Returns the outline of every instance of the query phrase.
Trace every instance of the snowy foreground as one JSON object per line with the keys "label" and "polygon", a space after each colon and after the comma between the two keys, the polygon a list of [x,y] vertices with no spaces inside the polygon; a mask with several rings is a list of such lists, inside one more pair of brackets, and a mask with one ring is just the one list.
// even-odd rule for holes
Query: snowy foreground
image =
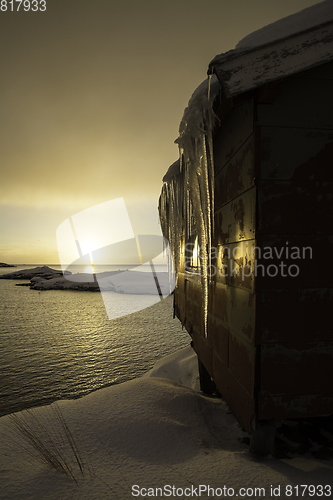
{"label": "snowy foreground", "polygon": [[[331,495],[301,495],[301,488],[298,495],[285,495],[287,485],[333,485],[333,461],[316,460],[309,455],[283,460],[271,459],[261,460],[249,455],[248,446],[238,440],[245,435],[223,401],[219,399],[206,397],[193,389],[199,389],[196,357],[190,346],[159,361],[151,371],[143,377],[94,392],[78,400],[65,400],[53,405],[2,417],[0,421],[1,447],[0,461],[1,499],[17,500],[122,499],[160,497],[183,498],[232,498],[237,496],[245,498],[327,498]],[[209,496],[204,490],[211,487]]]}

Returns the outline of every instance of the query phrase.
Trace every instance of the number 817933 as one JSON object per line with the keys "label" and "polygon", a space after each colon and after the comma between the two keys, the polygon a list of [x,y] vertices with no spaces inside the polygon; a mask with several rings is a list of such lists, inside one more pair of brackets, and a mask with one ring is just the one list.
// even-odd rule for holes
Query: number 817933
{"label": "number 817933", "polygon": [[9,11],[20,11],[18,10],[30,11],[30,10],[34,12],[39,11],[46,11],[46,0],[1,0],[0,9],[2,12]]}

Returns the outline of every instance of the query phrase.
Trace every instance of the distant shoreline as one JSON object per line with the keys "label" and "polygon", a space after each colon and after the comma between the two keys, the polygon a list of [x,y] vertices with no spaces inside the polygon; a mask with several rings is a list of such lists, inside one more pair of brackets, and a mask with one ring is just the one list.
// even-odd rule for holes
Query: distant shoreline
{"label": "distant shoreline", "polygon": [[161,296],[168,296],[172,291],[168,272],[156,272],[154,276],[151,273],[134,270],[116,270],[104,272],[99,272],[91,274],[83,273],[73,274],[69,271],[56,270],[46,266],[35,267],[0,275],[0,279],[9,280],[26,280],[30,283],[17,283],[16,286],[28,286],[33,290],[45,291],[46,290],[66,290],[89,291],[93,292],[110,291],[123,294],[140,295],[154,295],[157,293]]}

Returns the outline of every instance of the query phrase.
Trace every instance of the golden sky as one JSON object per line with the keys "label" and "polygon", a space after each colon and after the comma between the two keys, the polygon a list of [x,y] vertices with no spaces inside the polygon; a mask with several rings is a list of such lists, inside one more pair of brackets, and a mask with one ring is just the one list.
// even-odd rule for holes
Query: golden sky
{"label": "golden sky", "polygon": [[163,176],[168,167],[179,156],[175,141],[183,111],[193,91],[205,78],[209,62],[215,55],[232,49],[239,40],[249,33],[281,18],[320,2],[310,0],[46,0],[46,12],[0,11],[0,166],[1,170],[0,207],[0,262],[34,264],[59,264],[56,240],[56,228],[66,219],[80,211],[115,198],[124,197],[135,234],[158,234],[157,219],[157,204]]}

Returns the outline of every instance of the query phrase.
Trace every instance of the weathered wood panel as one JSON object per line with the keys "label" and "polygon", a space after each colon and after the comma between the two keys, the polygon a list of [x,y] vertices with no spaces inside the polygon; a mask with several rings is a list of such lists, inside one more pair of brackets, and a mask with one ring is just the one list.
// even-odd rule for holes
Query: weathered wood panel
{"label": "weathered wood panel", "polygon": [[241,51],[231,51],[217,56],[210,62],[210,70],[216,73],[225,93],[229,97],[263,85],[268,82],[287,77],[297,72],[304,71],[321,63],[324,64],[333,59],[332,49],[333,45],[333,23],[325,25],[287,38],[277,40],[272,43]]}
{"label": "weathered wood panel", "polygon": [[301,84],[299,78],[290,78],[283,81],[283,86],[282,91],[273,104],[259,104],[257,108],[257,118],[260,126],[269,126],[295,128],[324,129],[333,129],[333,105],[332,82],[328,80],[323,80],[303,79]]}
{"label": "weathered wood panel", "polygon": [[209,313],[208,316],[208,337],[211,344],[214,350],[220,357],[227,367],[228,366],[229,354],[229,329],[226,323],[218,318]]}
{"label": "weathered wood panel", "polygon": [[333,267],[325,265],[325,258],[333,253],[333,235],[292,235],[288,234],[274,237],[268,236],[257,239],[256,260],[254,273],[255,275],[255,289],[257,292],[264,289],[275,289],[279,288],[283,289],[294,288],[327,288],[333,281]]}
{"label": "weathered wood panel", "polygon": [[283,85],[283,81],[280,80],[268,83],[256,89],[256,94],[257,104],[273,104],[279,96],[282,91]]}
{"label": "weathered wood panel", "polygon": [[226,401],[230,400],[229,399],[229,375],[228,366],[224,359],[220,357],[215,349],[213,352],[213,378],[216,385],[221,394]]}
{"label": "weathered wood panel", "polygon": [[333,181],[333,170],[332,166],[333,150],[333,132],[328,130],[288,128],[278,127],[261,127],[260,166],[260,178],[265,179],[291,180],[304,181]]}
{"label": "weathered wood panel", "polygon": [[184,293],[185,293],[185,274],[182,272],[178,272],[177,281],[177,289]]}
{"label": "weathered wood panel", "polygon": [[[326,83],[311,76],[315,71],[272,85],[258,91],[258,113],[261,129],[254,124],[253,100],[243,103],[231,110],[225,105],[225,116],[230,112],[215,143],[215,235],[213,243],[219,250],[218,258],[213,262],[217,270],[209,287],[208,337],[204,338],[201,285],[199,277],[189,278],[182,265],[175,297],[175,312],[191,335],[196,352],[240,423],[246,430],[251,431],[250,421],[256,412],[259,419],[274,418],[292,418],[332,413],[333,396],[329,374],[333,357],[333,332],[329,315],[333,296],[333,270],[326,263],[326,257],[333,253],[333,171],[331,167],[333,155],[333,100],[331,89],[333,64],[326,65]],[[282,269],[277,276],[258,275],[254,262],[265,247],[276,248],[277,254],[271,258],[262,257],[256,263],[280,267],[281,263],[300,267],[297,276],[283,276]],[[311,249],[311,257],[286,257],[285,246],[291,252],[293,247]]]}
{"label": "weathered wood panel", "polygon": [[202,304],[202,298],[201,283],[199,277],[195,277],[189,278],[185,273],[185,318],[183,322],[186,329],[191,335],[195,334],[204,335],[203,311]]}
{"label": "weathered wood panel", "polygon": [[232,408],[233,413],[244,430],[251,434],[251,423],[252,419],[255,414],[255,401],[239,383],[235,377],[231,376],[229,378],[229,397],[227,401],[228,405]]}
{"label": "weathered wood panel", "polygon": [[181,252],[180,256],[178,272],[180,273],[184,273],[185,271],[185,260],[183,252],[182,254]]}
{"label": "weathered wood panel", "polygon": [[184,322],[186,329],[190,332],[188,333],[195,332],[199,334],[202,335],[204,331],[203,324],[202,307],[200,302],[199,304],[191,299],[191,296],[188,292],[186,295],[186,321],[190,323],[190,331]]}
{"label": "weathered wood panel", "polygon": [[214,350],[213,361],[213,378],[218,388],[240,424],[247,432],[251,432],[251,421],[255,413],[255,404],[254,400],[231,373],[227,366],[226,366]]}
{"label": "weathered wood panel", "polygon": [[231,314],[230,317],[230,329],[249,342],[254,343],[255,341],[255,306],[256,302],[255,298],[255,294],[238,288],[229,287],[230,305]]}
{"label": "weathered wood panel", "polygon": [[194,330],[193,329],[193,325],[190,320],[188,316],[185,316],[185,318],[183,324],[183,325],[192,338],[195,334]]}
{"label": "weathered wood panel", "polygon": [[211,282],[209,286],[209,292],[208,311],[228,325],[230,318],[230,307],[228,297],[228,287],[222,284]]}
{"label": "weathered wood panel", "polygon": [[[333,64],[332,62],[328,62],[328,63],[317,66],[308,70],[303,71],[294,75],[295,76],[292,77],[301,79],[304,78],[324,80],[333,80]],[[300,84],[301,86],[301,81]]]}
{"label": "weathered wood panel", "polygon": [[333,396],[331,395],[314,394],[304,395],[287,395],[289,394],[275,396],[273,395],[262,395],[259,391],[258,396],[258,418],[263,420],[272,418],[279,419],[298,418],[322,416],[328,416],[332,414],[333,402]]}
{"label": "weathered wood panel", "polygon": [[[258,231],[262,234],[275,234],[279,235],[284,234],[324,234],[328,235],[332,233],[333,223],[333,183],[324,182],[294,181],[260,180],[257,185],[258,193]],[[248,219],[252,216],[252,212],[248,215]],[[248,205],[245,210],[249,210]],[[246,213],[243,217],[245,221]]]}
{"label": "weathered wood panel", "polygon": [[295,289],[269,289],[257,294],[257,329],[256,336],[260,343],[278,342],[324,341],[333,342],[332,312],[331,310],[333,302],[333,288],[297,288]]}
{"label": "weathered wood panel", "polygon": [[192,333],[193,347],[198,356],[211,377],[213,377],[213,349],[208,339],[205,338],[201,335],[196,332]]}
{"label": "weathered wood panel", "polygon": [[245,191],[254,186],[255,169],[254,168],[254,137],[252,134],[235,154],[217,174],[215,178],[215,209],[218,209],[231,200],[237,197]]}
{"label": "weathered wood panel", "polygon": [[199,276],[197,277],[190,278],[186,276],[185,278],[186,282],[186,293],[187,297],[190,297],[192,301],[196,302],[197,304],[201,306],[202,302],[202,298],[201,281]]}
{"label": "weathered wood panel", "polygon": [[184,324],[185,319],[186,315],[186,299],[185,294],[180,291],[176,288],[175,287],[174,294],[174,309],[176,317],[179,319],[182,324]]}
{"label": "weathered wood panel", "polygon": [[247,290],[242,289],[216,283],[215,286],[211,285],[210,292],[209,311],[217,318],[221,320],[228,329],[232,330],[237,334],[249,342],[254,343],[255,323],[255,295]]}
{"label": "weathered wood panel", "polygon": [[247,290],[254,291],[255,287],[255,278],[253,270],[255,269],[256,250],[256,240],[247,240],[229,244],[228,245],[220,246],[218,250],[218,258],[216,264],[216,274],[215,281],[219,283]]}
{"label": "weathered wood panel", "polygon": [[254,395],[255,368],[256,358],[256,348],[250,343],[246,341],[240,336],[231,331],[229,338],[229,362],[228,366],[232,377],[235,377],[240,385],[244,388],[252,398]]}
{"label": "weathered wood panel", "polygon": [[256,188],[253,187],[217,211],[215,213],[215,240],[218,245],[223,245],[239,241],[253,239],[255,238],[256,214]]}
{"label": "weathered wood panel", "polygon": [[333,342],[290,342],[286,343],[281,343],[263,344],[261,347],[261,391],[262,395],[295,394],[301,395],[312,394],[332,394],[332,374]]}
{"label": "weathered wood panel", "polygon": [[253,100],[252,100],[234,108],[229,116],[223,125],[223,127],[214,144],[214,158],[215,172],[217,173],[235,154],[243,144],[251,135],[253,132]]}

